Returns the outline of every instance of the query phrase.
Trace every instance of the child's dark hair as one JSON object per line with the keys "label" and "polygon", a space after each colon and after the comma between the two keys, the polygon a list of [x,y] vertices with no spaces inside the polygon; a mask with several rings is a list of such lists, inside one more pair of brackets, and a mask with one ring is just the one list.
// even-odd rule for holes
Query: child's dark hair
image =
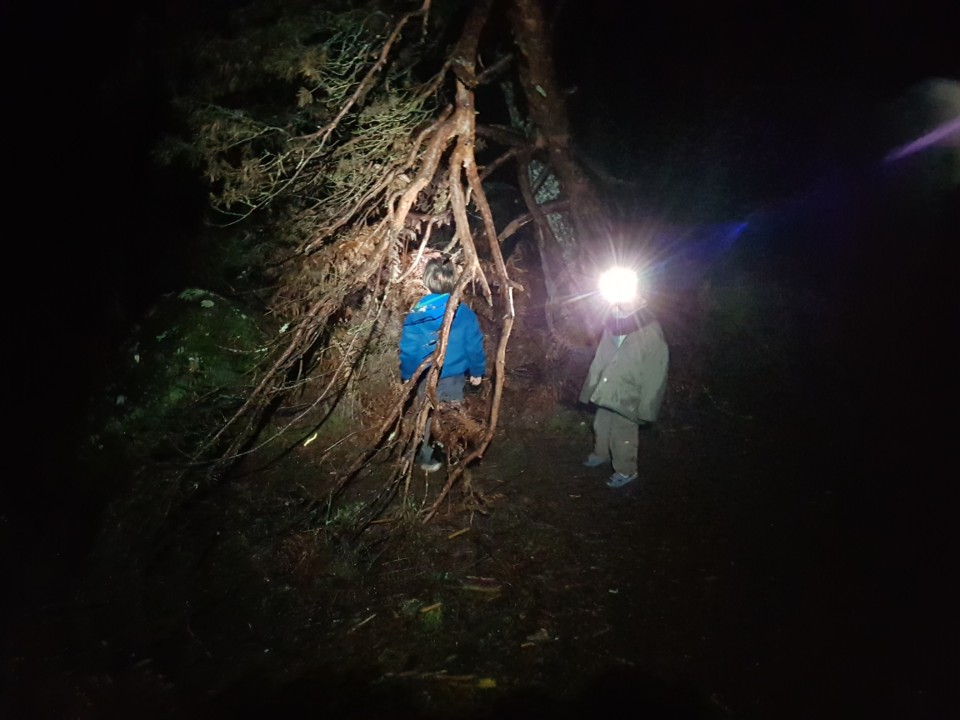
{"label": "child's dark hair", "polygon": [[456,284],[457,274],[456,268],[454,264],[451,260],[431,259],[426,264],[423,274],[423,284],[430,292],[440,294],[452,292]]}

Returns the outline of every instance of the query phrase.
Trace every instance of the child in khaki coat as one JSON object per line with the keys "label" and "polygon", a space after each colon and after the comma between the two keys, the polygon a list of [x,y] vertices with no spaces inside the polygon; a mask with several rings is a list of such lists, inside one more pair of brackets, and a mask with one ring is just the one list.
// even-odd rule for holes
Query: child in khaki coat
{"label": "child in khaki coat", "polygon": [[611,310],[581,393],[579,401],[597,406],[594,423],[595,443],[593,451],[583,463],[590,468],[612,462],[614,472],[607,482],[608,487],[620,488],[638,477],[638,433],[640,425],[656,422],[665,389],[669,359],[669,351],[660,324],[645,307],[645,301],[640,300],[628,305],[618,306]]}

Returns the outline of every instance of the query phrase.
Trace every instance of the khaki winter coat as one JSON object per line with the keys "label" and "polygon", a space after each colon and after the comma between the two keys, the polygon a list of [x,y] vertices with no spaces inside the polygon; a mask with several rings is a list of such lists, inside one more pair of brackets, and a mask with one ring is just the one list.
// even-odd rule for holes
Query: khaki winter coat
{"label": "khaki winter coat", "polygon": [[653,320],[625,336],[622,345],[618,348],[609,329],[605,328],[580,395],[580,401],[584,403],[591,402],[599,406],[612,410],[637,423],[650,423],[657,419],[665,390],[669,360],[669,351],[659,322]]}

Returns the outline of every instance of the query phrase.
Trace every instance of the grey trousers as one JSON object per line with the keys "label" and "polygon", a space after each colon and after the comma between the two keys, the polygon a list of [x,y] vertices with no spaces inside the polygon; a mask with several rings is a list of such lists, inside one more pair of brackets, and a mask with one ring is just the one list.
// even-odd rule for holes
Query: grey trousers
{"label": "grey trousers", "polygon": [[611,459],[614,471],[626,475],[637,473],[638,459],[638,438],[639,428],[638,424],[613,411],[603,408],[597,408],[594,423],[595,443],[593,454],[599,457]]}
{"label": "grey trousers", "polygon": [[[439,378],[437,386],[437,401],[442,402],[462,402],[464,398],[464,386],[465,376],[459,375],[448,377]],[[423,441],[419,450],[417,461],[422,464],[429,464],[433,458],[434,448],[431,442],[431,432],[432,416],[427,419],[424,431]],[[426,375],[419,384],[417,392],[419,398],[426,392]]]}

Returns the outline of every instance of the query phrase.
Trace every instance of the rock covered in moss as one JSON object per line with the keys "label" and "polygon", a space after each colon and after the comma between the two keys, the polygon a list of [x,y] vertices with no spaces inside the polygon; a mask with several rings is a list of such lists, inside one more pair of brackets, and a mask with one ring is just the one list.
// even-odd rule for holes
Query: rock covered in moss
{"label": "rock covered in moss", "polygon": [[89,417],[89,444],[92,451],[106,451],[113,447],[123,452],[134,450],[148,454],[165,453],[173,444],[185,451],[200,437],[241,403],[250,386],[256,367],[267,353],[267,338],[253,318],[228,299],[203,289],[189,289],[162,297],[143,317],[124,344],[110,381],[94,399]]}

